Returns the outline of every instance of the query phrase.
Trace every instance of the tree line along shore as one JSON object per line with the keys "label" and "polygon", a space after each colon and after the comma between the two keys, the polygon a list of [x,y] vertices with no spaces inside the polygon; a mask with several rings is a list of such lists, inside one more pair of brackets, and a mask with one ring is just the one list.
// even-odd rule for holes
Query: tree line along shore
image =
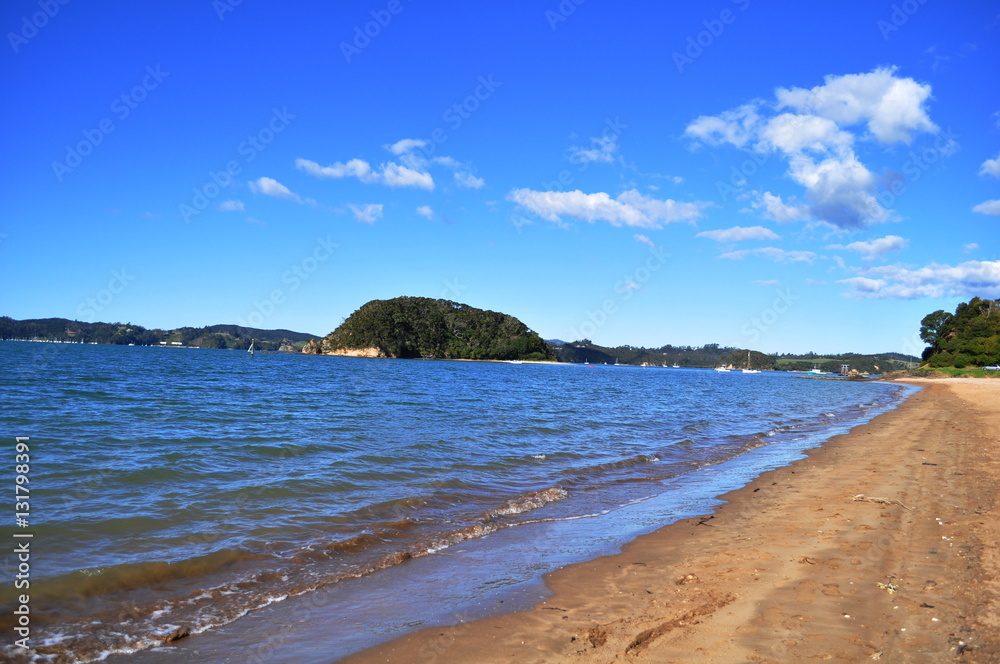
{"label": "tree line along shore", "polygon": [[543,338],[514,316],[447,300],[416,297],[401,297],[367,302],[325,337],[283,329],[268,330],[232,325],[151,329],[130,323],[83,322],[61,318],[19,320],[0,316],[0,339],[148,346],[176,346],[246,350],[253,340],[256,350],[396,358],[453,359],[637,365],[700,368],[723,366],[760,370],[839,372],[845,365],[858,373],[875,374],[915,370],[944,370],[952,374],[967,372],[982,374],[981,367],[1000,363],[1000,300],[977,298],[959,304],[954,314],[940,310],[928,314],[920,323],[920,337],[928,345],[920,357],[894,352],[870,354],[769,353],[711,343],[700,346],[676,346],[669,344],[655,348],[631,346],[603,346],[586,339],[570,341]]}

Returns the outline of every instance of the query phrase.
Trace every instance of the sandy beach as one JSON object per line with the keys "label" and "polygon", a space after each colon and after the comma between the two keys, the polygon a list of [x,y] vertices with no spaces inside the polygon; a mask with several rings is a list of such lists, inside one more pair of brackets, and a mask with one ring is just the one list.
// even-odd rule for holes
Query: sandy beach
{"label": "sandy beach", "polygon": [[723,496],[727,503],[711,514],[669,525],[628,545],[622,553],[561,569],[546,578],[553,596],[531,610],[449,627],[424,630],[343,660],[356,663],[580,662],[636,661],[691,664],[884,661],[891,662],[1000,662],[1000,521],[996,512],[1000,469],[1000,380],[945,379],[916,382],[925,387],[899,408],[828,442],[790,466],[767,472],[745,488]]}

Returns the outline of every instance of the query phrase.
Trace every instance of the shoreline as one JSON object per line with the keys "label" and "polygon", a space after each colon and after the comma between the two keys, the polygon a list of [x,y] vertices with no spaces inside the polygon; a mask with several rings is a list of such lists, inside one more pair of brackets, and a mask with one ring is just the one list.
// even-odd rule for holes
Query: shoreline
{"label": "shoreline", "polygon": [[992,548],[1000,535],[1000,520],[996,513],[1000,460],[1000,381],[937,378],[900,381],[925,387],[895,409],[830,440],[788,466],[766,472],[744,487],[719,497],[726,503],[704,517],[682,520],[632,541],[617,554],[562,568],[545,577],[552,596],[531,609],[444,628],[430,627],[337,661],[346,663],[411,662],[606,662],[611,660],[690,663],[806,661],[812,659],[853,662],[870,660],[996,662],[1000,657],[1000,555]]}

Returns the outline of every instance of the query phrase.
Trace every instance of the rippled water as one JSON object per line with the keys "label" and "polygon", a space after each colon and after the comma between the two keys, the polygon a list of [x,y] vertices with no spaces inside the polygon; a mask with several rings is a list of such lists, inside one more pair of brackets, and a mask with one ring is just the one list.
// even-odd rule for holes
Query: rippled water
{"label": "rippled water", "polygon": [[[31,436],[32,646],[59,661],[86,661],[111,651],[147,648],[181,625],[195,634],[228,623],[269,604],[378,572],[514,526],[543,521],[570,521],[647,500],[697,471],[750,456],[761,448],[797,452],[897,404],[905,390],[897,385],[802,380],[784,373],[745,374],[666,368],[375,360],[209,350],[0,342],[0,414],[12,470],[14,436]],[[10,635],[14,589],[6,580],[0,593],[0,629]],[[17,562],[9,553],[3,559],[4,579],[13,579]],[[0,530],[0,538],[11,542],[13,514]],[[26,655],[10,648],[8,659]]]}

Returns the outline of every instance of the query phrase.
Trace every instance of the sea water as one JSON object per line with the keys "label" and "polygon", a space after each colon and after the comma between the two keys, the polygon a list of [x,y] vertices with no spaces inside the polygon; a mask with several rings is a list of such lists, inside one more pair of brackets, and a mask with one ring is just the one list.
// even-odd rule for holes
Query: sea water
{"label": "sea water", "polygon": [[[913,388],[887,383],[803,379],[793,374],[611,366],[384,360],[199,349],[0,342],[0,419],[5,437],[5,474],[13,487],[16,436],[30,438],[30,511],[25,524],[16,524],[12,494],[0,530],[5,555],[0,560],[0,627],[4,660],[82,662],[148,650],[179,629],[191,633],[183,647],[207,649],[197,661],[227,661],[222,653],[242,646],[224,636],[263,617],[280,622],[281,608],[311,602],[313,623],[324,623],[314,661],[327,661],[421,626],[526,606],[545,594],[540,575],[560,566],[611,552],[635,536],[671,521],[710,510],[715,497],[898,404]],[[30,650],[12,646],[19,596],[14,534],[30,534]],[[155,652],[113,659],[155,660]],[[401,603],[399,587],[418,599]],[[310,660],[302,649],[291,661]]]}

